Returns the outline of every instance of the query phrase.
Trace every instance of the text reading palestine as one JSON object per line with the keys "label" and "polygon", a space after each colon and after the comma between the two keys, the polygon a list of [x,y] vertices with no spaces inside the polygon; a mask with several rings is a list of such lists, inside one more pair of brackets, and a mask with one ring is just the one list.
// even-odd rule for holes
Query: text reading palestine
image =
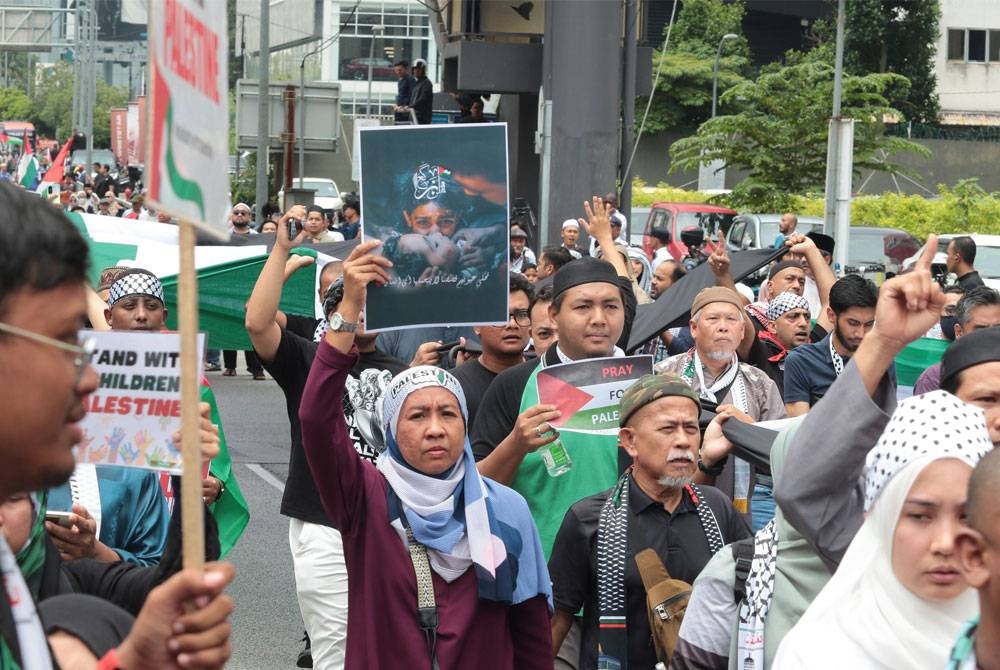
{"label": "text reading palestine", "polygon": [[167,0],[165,14],[164,55],[171,70],[214,103],[219,103],[218,86],[219,64],[217,60],[218,36],[176,0]]}

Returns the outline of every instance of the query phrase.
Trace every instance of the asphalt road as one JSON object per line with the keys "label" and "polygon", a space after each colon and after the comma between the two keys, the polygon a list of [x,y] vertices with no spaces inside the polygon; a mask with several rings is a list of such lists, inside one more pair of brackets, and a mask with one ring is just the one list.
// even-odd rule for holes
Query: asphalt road
{"label": "asphalt road", "polygon": [[[228,558],[236,568],[236,579],[229,591],[237,605],[232,617],[233,631],[232,637],[233,655],[227,667],[237,670],[264,670],[293,668],[302,644],[303,627],[295,595],[294,576],[288,544],[288,519],[279,514],[281,494],[287,474],[289,434],[283,394],[274,380],[256,381],[241,367],[237,377],[223,377],[218,373],[208,373],[209,380],[215,391],[237,479],[250,507],[251,520],[243,536]],[[244,364],[241,353],[238,362]]]}

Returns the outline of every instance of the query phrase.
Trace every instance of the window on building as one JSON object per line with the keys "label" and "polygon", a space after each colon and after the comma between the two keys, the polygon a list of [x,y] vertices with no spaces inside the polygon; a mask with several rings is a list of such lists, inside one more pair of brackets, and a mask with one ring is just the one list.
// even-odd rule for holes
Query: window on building
{"label": "window on building", "polygon": [[948,32],[947,56],[948,60],[965,61],[965,29],[949,29]]}
{"label": "window on building", "polygon": [[989,39],[988,62],[1000,62],[1000,30],[989,30]]}
{"label": "window on building", "polygon": [[968,30],[967,35],[968,47],[966,60],[969,62],[986,62],[986,51],[987,31],[983,30]]}

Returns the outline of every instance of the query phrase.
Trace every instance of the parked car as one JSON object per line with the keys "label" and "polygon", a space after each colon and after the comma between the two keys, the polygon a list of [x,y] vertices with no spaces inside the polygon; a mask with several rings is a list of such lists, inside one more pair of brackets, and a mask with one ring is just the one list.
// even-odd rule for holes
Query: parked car
{"label": "parked car", "polygon": [[[727,248],[731,251],[754,249],[772,246],[779,233],[779,224],[782,214],[776,213],[765,213],[761,214],[743,213],[735,217],[727,235]],[[799,216],[796,231],[803,234],[813,231],[822,232],[823,226],[823,219],[816,217]]]}
{"label": "parked car", "polygon": [[[301,181],[303,188],[314,191],[314,204],[322,207],[328,216],[333,217],[339,212],[343,204],[339,189],[333,179],[304,177]],[[286,211],[284,188],[278,192],[278,204],[282,211]],[[300,188],[300,181],[297,177],[292,179],[292,188]]]}
{"label": "parked car", "polygon": [[372,76],[373,80],[386,80],[391,81],[397,79],[392,62],[383,58],[354,58],[342,60],[340,68],[340,79],[367,80],[368,76],[369,64],[371,64]]}
{"label": "parked car", "polygon": [[846,272],[859,274],[873,280],[879,285],[886,279],[899,273],[908,258],[919,252],[923,244],[912,235],[900,229],[862,226],[850,226]]}
{"label": "parked car", "polygon": [[642,246],[647,255],[652,258],[653,250],[650,232],[655,229],[667,231],[671,237],[667,247],[674,260],[681,261],[688,253],[687,246],[682,242],[680,232],[687,227],[698,227],[705,233],[704,252],[709,254],[714,250],[718,231],[728,232],[736,215],[735,211],[724,207],[695,203],[682,203],[656,202],[651,207],[643,229]]}

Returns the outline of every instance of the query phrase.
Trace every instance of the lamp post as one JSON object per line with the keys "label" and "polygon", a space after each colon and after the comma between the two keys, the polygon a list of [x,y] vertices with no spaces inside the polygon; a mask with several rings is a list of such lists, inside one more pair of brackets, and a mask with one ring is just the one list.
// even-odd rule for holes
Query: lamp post
{"label": "lamp post", "polygon": [[719,62],[723,45],[727,40],[738,39],[738,35],[732,33],[723,35],[719,42],[714,62],[713,77],[712,100],[712,107],[711,116],[713,119],[716,115],[718,75]]}
{"label": "lamp post", "polygon": [[369,117],[376,116],[372,112],[372,92],[373,66],[375,47],[376,35],[383,35],[384,26],[380,25],[376,25],[372,27],[372,35],[370,47],[368,66],[368,73],[367,108]]}

